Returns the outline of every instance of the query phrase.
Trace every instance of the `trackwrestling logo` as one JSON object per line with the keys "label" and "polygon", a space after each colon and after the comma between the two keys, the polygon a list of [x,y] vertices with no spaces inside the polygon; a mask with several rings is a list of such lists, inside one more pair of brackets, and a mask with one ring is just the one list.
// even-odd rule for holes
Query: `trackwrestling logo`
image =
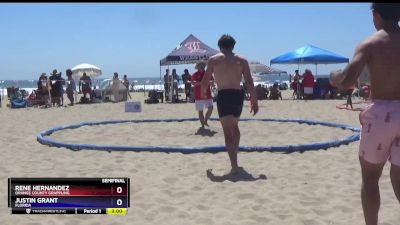
{"label": "trackwrestling logo", "polygon": [[189,42],[185,44],[185,47],[189,49],[190,53],[197,52],[201,53],[205,53],[207,51],[203,49],[200,49],[200,42]]}

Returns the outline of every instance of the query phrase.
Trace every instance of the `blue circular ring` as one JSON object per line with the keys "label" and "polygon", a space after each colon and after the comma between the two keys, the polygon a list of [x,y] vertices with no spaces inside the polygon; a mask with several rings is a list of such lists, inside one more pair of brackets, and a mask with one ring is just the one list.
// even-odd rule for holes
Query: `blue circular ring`
{"label": "blue circular ring", "polygon": [[[155,152],[166,152],[195,153],[214,153],[226,151],[225,145],[200,147],[186,147],[164,146],[110,146],[87,144],[78,144],[66,143],[53,140],[47,137],[58,131],[69,129],[75,129],[84,126],[89,126],[109,124],[132,123],[143,123],[166,122],[174,122],[195,121],[199,118],[187,118],[185,119],[155,119],[133,120],[118,120],[94,122],[84,122],[77,124],[57,127],[41,132],[37,136],[37,141],[44,145],[59,147],[63,147],[74,150],[95,150],[118,151],[133,151],[138,152],[142,151]],[[253,121],[276,122],[287,122],[314,125],[319,125],[348,130],[355,132],[351,135],[343,139],[324,142],[296,145],[270,146],[240,146],[239,150],[243,152],[260,152],[264,151],[275,152],[301,152],[305,151],[325,149],[351,143],[360,139],[360,129],[347,125],[335,123],[320,121],[297,119],[269,119],[271,118],[257,119],[246,118],[239,121]],[[210,118],[210,120],[219,121],[219,119],[214,118]]]}

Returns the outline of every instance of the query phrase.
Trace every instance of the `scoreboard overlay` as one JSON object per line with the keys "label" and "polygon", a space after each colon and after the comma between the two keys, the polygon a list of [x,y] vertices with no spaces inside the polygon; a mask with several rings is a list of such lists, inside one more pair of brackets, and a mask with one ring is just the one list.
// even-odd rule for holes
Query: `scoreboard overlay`
{"label": "scoreboard overlay", "polygon": [[125,215],[130,205],[130,178],[8,178],[8,206],[11,210],[12,214],[100,214]]}

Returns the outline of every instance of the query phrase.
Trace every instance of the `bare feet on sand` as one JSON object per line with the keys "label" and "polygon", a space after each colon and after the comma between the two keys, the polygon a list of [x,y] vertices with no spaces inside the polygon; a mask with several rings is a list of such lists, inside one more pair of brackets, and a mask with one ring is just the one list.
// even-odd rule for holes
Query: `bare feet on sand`
{"label": "bare feet on sand", "polygon": [[232,168],[230,172],[224,175],[225,176],[235,176],[240,174],[240,172],[244,170],[243,167],[239,167],[235,168]]}

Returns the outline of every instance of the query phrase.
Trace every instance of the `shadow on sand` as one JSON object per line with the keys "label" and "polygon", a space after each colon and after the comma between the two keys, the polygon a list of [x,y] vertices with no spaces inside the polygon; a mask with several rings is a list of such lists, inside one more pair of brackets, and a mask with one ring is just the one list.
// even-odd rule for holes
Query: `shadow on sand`
{"label": "shadow on sand", "polygon": [[212,173],[212,169],[208,169],[207,172],[207,176],[211,181],[215,182],[232,181],[230,182],[247,181],[252,181],[263,180],[267,180],[267,176],[263,174],[258,175],[258,177],[255,177],[251,174],[247,172],[244,168],[240,167],[236,173],[231,173],[220,176],[217,176]]}
{"label": "shadow on sand", "polygon": [[209,129],[207,129],[200,127],[195,134],[196,135],[206,136],[211,137],[213,136],[218,132],[214,131],[213,131]]}

